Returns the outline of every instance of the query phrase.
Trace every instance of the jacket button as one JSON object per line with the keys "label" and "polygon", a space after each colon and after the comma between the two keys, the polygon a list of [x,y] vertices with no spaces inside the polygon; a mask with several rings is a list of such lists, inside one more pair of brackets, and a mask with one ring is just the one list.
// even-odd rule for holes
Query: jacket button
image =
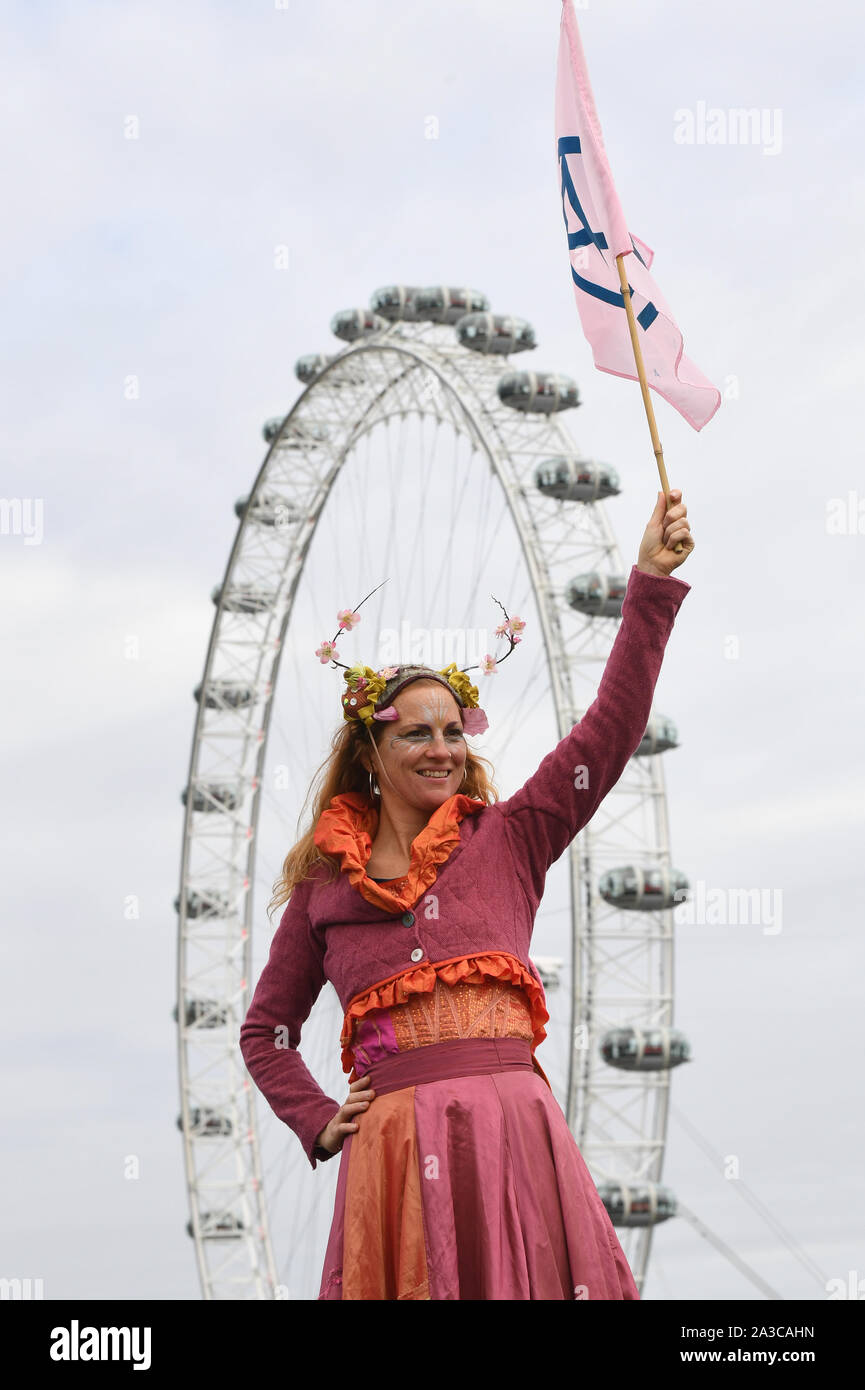
{"label": "jacket button", "polygon": [[415,921],[415,917],[413,913],[408,910],[401,918],[402,923],[406,928],[413,926]]}
{"label": "jacket button", "polygon": [[423,957],[424,952],[423,952],[422,948],[415,948],[411,953],[411,960],[414,962],[419,962]]}

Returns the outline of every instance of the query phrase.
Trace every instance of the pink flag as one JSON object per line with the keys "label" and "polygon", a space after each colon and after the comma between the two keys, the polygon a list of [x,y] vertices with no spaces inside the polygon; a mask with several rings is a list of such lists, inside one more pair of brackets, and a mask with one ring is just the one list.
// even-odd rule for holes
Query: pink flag
{"label": "pink flag", "polygon": [[561,197],[577,306],[585,336],[591,345],[595,366],[605,372],[638,380],[616,260],[621,252],[630,257],[624,262],[649,386],[665,399],[698,431],[710,420],[720,405],[720,392],[683,353],[683,337],[666,302],[649,273],[654,251],[628,232],[607,159],[571,0],[563,0],[556,92],[556,131]]}

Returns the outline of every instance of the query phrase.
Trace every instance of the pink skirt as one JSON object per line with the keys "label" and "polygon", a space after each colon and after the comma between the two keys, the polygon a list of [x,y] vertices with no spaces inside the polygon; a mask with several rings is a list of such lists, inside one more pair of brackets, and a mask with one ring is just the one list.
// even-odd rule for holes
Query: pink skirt
{"label": "pink skirt", "polygon": [[321,1279],[319,1300],[639,1300],[637,1288],[612,1224],[557,1101],[533,1065],[530,1043],[514,1038],[452,1040],[410,1050],[374,1063],[368,1074],[375,1097],[341,1147],[334,1213]]}

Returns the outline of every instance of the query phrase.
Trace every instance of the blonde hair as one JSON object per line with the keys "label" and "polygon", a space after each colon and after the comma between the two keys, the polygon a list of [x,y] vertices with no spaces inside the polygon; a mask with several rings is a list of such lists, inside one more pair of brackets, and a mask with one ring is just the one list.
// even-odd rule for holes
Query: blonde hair
{"label": "blonde hair", "polygon": [[[326,864],[330,870],[324,881],[333,881],[341,871],[337,859],[322,852],[314,842],[314,836],[320,815],[334,796],[349,792],[358,793],[374,806],[379,804],[370,791],[369,773],[362,760],[372,741],[377,745],[383,731],[381,723],[374,723],[372,733],[361,720],[344,720],[331,739],[331,751],[316,771],[300,814],[301,818],[312,800],[311,823],[285,857],[280,876],[274,884],[274,893],[267,910],[269,916],[287,901],[297,884],[310,876],[319,864]],[[490,804],[498,800],[498,791],[491,778],[493,770],[489,761],[467,749],[465,779],[459,790],[463,794]]]}

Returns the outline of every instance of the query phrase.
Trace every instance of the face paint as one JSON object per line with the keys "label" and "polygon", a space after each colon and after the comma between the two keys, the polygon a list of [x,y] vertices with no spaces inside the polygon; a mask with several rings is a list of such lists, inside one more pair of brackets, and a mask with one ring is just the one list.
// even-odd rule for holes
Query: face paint
{"label": "face paint", "polygon": [[460,789],[463,783],[467,752],[459,707],[455,698],[435,683],[414,682],[396,697],[394,704],[400,719],[389,727],[377,749],[378,781],[383,797],[393,799],[394,809],[402,802],[413,808],[431,811]]}

